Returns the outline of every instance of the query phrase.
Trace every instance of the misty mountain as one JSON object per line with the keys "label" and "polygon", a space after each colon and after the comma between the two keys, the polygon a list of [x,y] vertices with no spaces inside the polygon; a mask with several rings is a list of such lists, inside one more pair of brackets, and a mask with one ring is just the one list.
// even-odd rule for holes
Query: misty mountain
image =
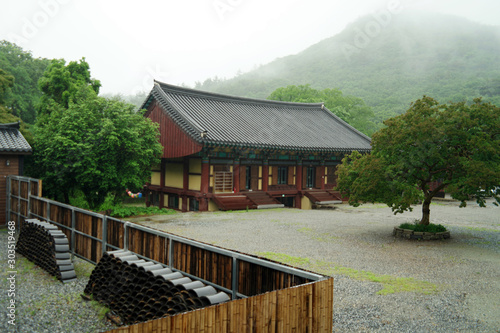
{"label": "misty mountain", "polygon": [[373,108],[378,122],[407,110],[411,102],[425,95],[431,96],[442,102],[469,100],[484,95],[484,99],[500,105],[500,27],[486,26],[461,18],[439,14],[412,14],[408,13],[392,14],[368,15],[349,25],[340,33],[316,44],[297,54],[277,59],[252,71],[227,80],[209,79],[202,83],[197,83],[195,88],[209,91],[256,98],[265,98],[278,87],[308,84],[317,89],[337,88],[347,94],[360,97]]}

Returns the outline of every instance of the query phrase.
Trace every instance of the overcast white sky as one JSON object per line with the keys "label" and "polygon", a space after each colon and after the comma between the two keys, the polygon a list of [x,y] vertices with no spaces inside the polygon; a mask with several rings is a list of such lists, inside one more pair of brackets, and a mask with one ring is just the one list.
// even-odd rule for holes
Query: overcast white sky
{"label": "overcast white sky", "polygon": [[267,63],[279,57],[297,53],[311,45],[340,32],[349,23],[364,15],[393,9],[395,15],[402,10],[424,10],[441,12],[468,18],[473,21],[491,25],[500,25],[500,0],[490,0],[275,0],[141,0],[0,0],[0,38],[15,42],[26,50],[30,50],[35,57],[63,58],[68,61],[86,58],[90,65],[93,77],[102,81],[101,92],[131,94],[140,91],[150,91],[154,79],[173,84],[185,83],[192,86],[195,81],[203,81],[210,76],[233,77],[239,70],[246,72],[259,65]]}

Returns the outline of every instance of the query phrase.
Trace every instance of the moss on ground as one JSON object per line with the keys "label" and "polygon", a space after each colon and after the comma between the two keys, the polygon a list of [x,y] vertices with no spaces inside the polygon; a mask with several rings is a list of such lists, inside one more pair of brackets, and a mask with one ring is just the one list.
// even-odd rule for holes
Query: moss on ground
{"label": "moss on ground", "polygon": [[408,278],[396,277],[389,275],[382,275],[367,271],[354,269],[337,265],[331,262],[312,260],[308,258],[296,257],[281,253],[267,252],[259,252],[258,255],[293,266],[295,266],[314,271],[318,273],[330,276],[339,275],[347,276],[357,280],[374,282],[382,284],[383,288],[376,293],[380,295],[386,295],[401,292],[412,292],[422,294],[431,294],[439,291],[438,286],[430,282]]}

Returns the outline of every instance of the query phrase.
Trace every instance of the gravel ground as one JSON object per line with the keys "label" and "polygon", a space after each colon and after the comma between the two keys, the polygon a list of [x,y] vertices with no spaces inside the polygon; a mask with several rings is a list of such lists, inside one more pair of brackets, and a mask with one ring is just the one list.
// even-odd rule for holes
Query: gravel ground
{"label": "gravel ground", "polygon": [[337,209],[308,211],[293,209],[267,210],[244,212],[190,213],[134,219],[134,221],[151,227],[242,252],[264,256],[335,277],[334,308],[334,332],[500,332],[500,208],[489,203],[486,208],[481,208],[471,201],[466,208],[458,208],[457,202],[442,200],[431,206],[431,222],[446,225],[451,232],[451,239],[442,241],[410,241],[392,237],[392,228],[404,222],[413,222],[421,216],[420,207],[415,207],[414,211],[396,215],[385,205],[366,205],[356,208],[340,204]]}
{"label": "gravel ground", "polygon": [[[487,208],[479,208],[474,202],[459,210],[457,202],[441,201],[431,206],[431,221],[445,225],[451,232],[452,239],[441,241],[409,241],[392,237],[392,228],[403,222],[411,222],[420,217],[419,206],[412,212],[395,215],[385,205],[364,205],[358,208],[342,205],[333,210],[316,210],[310,211],[291,209],[206,213],[188,213],[132,219],[131,221],[227,248],[271,258],[335,277],[334,312],[334,332],[500,332],[500,208],[489,204]],[[93,266],[76,257],[75,264],[78,282],[63,284],[31,264],[21,256],[16,257],[16,326],[9,325],[6,315],[0,326],[1,332],[93,332],[104,331],[113,327],[103,319],[103,308],[80,299]],[[6,314],[10,298],[7,292],[9,288],[6,250],[1,250],[2,271],[0,305]],[[7,234],[5,230],[0,232],[0,245],[7,249]]]}
{"label": "gravel ground", "polygon": [[[77,275],[77,281],[64,284],[22,256],[16,254],[15,270],[7,266],[7,247],[8,235],[5,229],[0,232],[1,262],[0,305],[2,316],[0,327],[0,332],[41,333],[99,332],[114,328],[104,317],[107,309],[96,302],[86,302],[80,297],[95,266],[76,257],[73,261]],[[8,309],[11,300],[15,300],[15,325],[9,324]],[[16,271],[15,288],[11,288],[8,279],[11,275],[10,271]],[[9,295],[9,290],[13,290],[15,295]]]}

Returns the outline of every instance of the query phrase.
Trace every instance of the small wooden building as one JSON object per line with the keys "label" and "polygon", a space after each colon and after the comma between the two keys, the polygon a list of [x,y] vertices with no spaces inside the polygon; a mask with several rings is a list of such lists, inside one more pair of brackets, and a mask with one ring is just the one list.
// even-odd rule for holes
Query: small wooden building
{"label": "small wooden building", "polygon": [[0,191],[1,195],[0,206],[0,226],[5,225],[7,221],[6,218],[6,202],[5,198],[6,188],[6,177],[9,175],[23,175],[24,163],[24,156],[32,153],[31,147],[19,130],[20,126],[19,122],[14,123],[0,124]]}
{"label": "small wooden building", "polygon": [[161,163],[153,167],[151,181],[145,187],[148,204],[188,211],[227,210],[278,207],[284,206],[308,209],[313,205],[341,202],[341,198],[333,189],[336,183],[335,169],[345,155],[355,150],[365,152],[371,149],[370,138],[358,131],[326,109],[322,103],[305,104],[243,98],[194,90],[170,85],[155,81],[154,86],[143,105],[146,117],[160,124],[160,141],[164,148]]}

